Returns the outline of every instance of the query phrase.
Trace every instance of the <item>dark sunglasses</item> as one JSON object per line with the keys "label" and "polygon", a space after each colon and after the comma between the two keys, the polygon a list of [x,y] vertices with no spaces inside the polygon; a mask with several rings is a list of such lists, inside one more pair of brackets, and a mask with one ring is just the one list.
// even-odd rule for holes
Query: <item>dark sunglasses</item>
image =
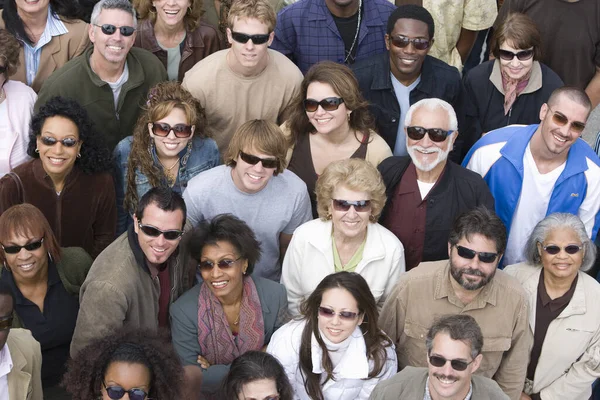
{"label": "dark sunglasses", "polygon": [[432,128],[428,129],[418,126],[407,126],[406,129],[408,137],[413,140],[422,140],[426,133],[433,142],[442,142],[454,131],[447,131],[442,129],[436,128]]}
{"label": "dark sunglasses", "polygon": [[356,312],[344,311],[336,312],[332,309],[325,307],[320,306],[319,309],[319,315],[326,318],[333,318],[336,314],[341,318],[339,319],[348,320],[354,320],[356,319],[358,315]]}
{"label": "dark sunglasses", "polygon": [[350,207],[352,206],[356,212],[367,212],[371,210],[371,200],[349,201],[345,200],[333,199],[333,208],[338,211],[342,211],[344,212],[349,211]]}
{"label": "dark sunglasses", "polygon": [[553,255],[560,253],[560,251],[564,249],[564,251],[568,254],[573,255],[577,253],[583,249],[583,246],[573,245],[568,245],[563,248],[560,247],[556,245],[549,245],[547,246],[543,246],[543,248],[548,254]]}
{"label": "dark sunglasses", "polygon": [[213,269],[216,263],[217,267],[222,270],[226,270],[234,266],[234,264],[242,258],[241,256],[234,260],[230,259],[222,259],[215,263],[211,261],[207,260],[199,262],[198,267],[201,270],[205,271],[209,271]]}
{"label": "dark sunglasses", "polygon": [[231,36],[232,34],[232,39],[239,43],[246,44],[248,40],[252,40],[253,44],[258,45],[266,43],[270,39],[270,34],[260,34],[250,35],[242,33],[232,31]]}
{"label": "dark sunglasses", "polygon": [[166,230],[164,231],[150,225],[145,225],[140,222],[139,221],[138,226],[143,233],[151,237],[158,237],[162,234],[166,240],[171,240],[169,241],[175,240],[181,237],[184,231],[178,230]]}
{"label": "dark sunglasses", "polygon": [[[548,105],[548,108],[553,114],[552,118],[553,122],[562,127],[569,123],[569,119],[564,115],[562,113],[553,111]],[[570,130],[578,134],[579,134],[585,129],[585,124],[577,121],[572,121],[574,122],[570,122]]]}
{"label": "dark sunglasses", "polygon": [[24,248],[28,251],[33,251],[39,249],[42,245],[44,238],[43,238],[38,241],[26,244],[27,245],[20,246],[16,245],[12,246],[6,246],[2,245],[2,247],[5,253],[10,254],[17,254]]}
{"label": "dark sunglasses", "polygon": [[457,252],[460,257],[467,259],[473,259],[477,255],[480,261],[484,263],[493,263],[496,259],[499,253],[483,252],[477,252],[471,249],[462,246],[456,245]]}
{"label": "dark sunglasses", "polygon": [[[102,25],[96,25],[94,26],[100,27],[103,33],[107,35],[112,35],[116,32],[117,28],[115,25],[109,24],[104,24]],[[134,33],[136,29],[134,27],[128,26],[122,26],[118,28],[121,34],[121,35],[126,37],[130,36]]]}
{"label": "dark sunglasses", "polygon": [[72,147],[76,146],[79,142],[79,140],[77,139],[71,138],[67,138],[60,140],[57,139],[52,137],[42,136],[41,141],[44,145],[48,146],[52,146],[59,142],[64,146],[67,147]]}
{"label": "dark sunglasses", "polygon": [[6,66],[0,66],[0,74],[2,74],[7,71],[8,67]]}
{"label": "dark sunglasses", "polygon": [[501,59],[507,61],[512,61],[516,56],[519,61],[524,61],[529,59],[533,57],[534,51],[533,49],[519,51],[515,53],[507,50],[499,49],[499,55]]}
{"label": "dark sunglasses", "polygon": [[440,356],[434,355],[429,356],[429,360],[430,364],[436,367],[443,367],[449,361],[453,370],[460,371],[464,371],[474,360],[467,362],[463,360],[456,359],[450,360]]}
{"label": "dark sunglasses", "polygon": [[156,135],[161,137],[165,137],[169,135],[172,130],[177,138],[186,138],[192,135],[192,125],[176,124],[172,126],[166,123],[152,123],[152,132]]}
{"label": "dark sunglasses", "polygon": [[277,168],[279,163],[277,158],[260,158],[256,156],[240,151],[240,156],[243,161],[251,165],[255,165],[259,162],[261,162],[263,167],[268,169]]}
{"label": "dark sunglasses", "polygon": [[11,315],[0,320],[0,331],[2,331],[12,328],[13,316]]}
{"label": "dark sunglasses", "polygon": [[406,48],[411,42],[416,50],[425,50],[429,48],[430,44],[430,40],[422,38],[411,38],[400,35],[398,36],[391,36],[390,39],[392,43],[395,47],[402,48]]}
{"label": "dark sunglasses", "polygon": [[332,111],[337,110],[344,101],[342,98],[336,97],[329,97],[319,101],[312,99],[306,99],[303,101],[304,107],[306,112],[313,112],[317,111],[319,104],[323,110],[328,111]]}
{"label": "dark sunglasses", "polygon": [[148,394],[144,390],[135,388],[134,389],[126,390],[119,386],[108,386],[107,387],[105,383],[105,388],[109,398],[114,400],[121,399],[128,393],[130,400],[143,400],[147,399]]}

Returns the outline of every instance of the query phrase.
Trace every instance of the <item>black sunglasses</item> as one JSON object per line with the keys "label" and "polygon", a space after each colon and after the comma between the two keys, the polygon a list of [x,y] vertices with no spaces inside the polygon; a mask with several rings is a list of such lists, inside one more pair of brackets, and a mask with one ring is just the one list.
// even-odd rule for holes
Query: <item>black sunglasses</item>
{"label": "black sunglasses", "polygon": [[337,97],[329,97],[318,101],[314,99],[306,99],[303,101],[304,107],[306,112],[313,112],[317,111],[319,104],[323,110],[328,111],[332,111],[337,110],[342,103],[344,103],[344,99]]}
{"label": "black sunglasses", "polygon": [[411,42],[416,50],[426,50],[430,45],[430,40],[422,38],[411,38],[404,36],[400,35],[398,36],[390,36],[390,40],[394,46],[399,48],[403,48],[407,47]]}
{"label": "black sunglasses", "polygon": [[413,140],[422,140],[426,133],[433,142],[442,142],[454,131],[447,131],[442,129],[436,128],[432,128],[428,129],[418,126],[407,126],[406,129],[408,137]]}
{"label": "black sunglasses", "polygon": [[470,362],[458,359],[454,359],[450,360],[440,356],[434,355],[430,355],[429,360],[430,364],[436,367],[442,367],[448,362],[450,362],[453,369],[457,371],[464,371],[474,360]]}
{"label": "black sunglasses", "polygon": [[493,263],[496,259],[498,257],[498,253],[484,252],[477,252],[473,250],[463,246],[457,245],[457,252],[460,257],[467,259],[473,259],[477,255],[480,261],[484,263]]}
{"label": "black sunglasses", "polygon": [[48,146],[52,146],[59,142],[64,146],[67,147],[72,147],[76,146],[79,142],[79,140],[77,139],[71,138],[67,138],[60,140],[57,139],[52,137],[45,136],[41,136],[41,141],[44,145]]}
{"label": "black sunglasses", "polygon": [[353,206],[356,212],[366,212],[370,211],[371,207],[371,200],[349,201],[345,200],[333,199],[333,208],[338,211],[342,211],[344,212],[349,211],[350,207]]}
{"label": "black sunglasses", "polygon": [[156,135],[161,137],[165,137],[169,135],[172,130],[177,138],[186,138],[192,135],[192,125],[176,124],[172,126],[166,123],[152,123],[152,132]]}
{"label": "black sunglasses", "polygon": [[507,50],[499,49],[499,55],[501,59],[507,61],[512,61],[516,56],[519,61],[524,61],[529,59],[533,57],[534,51],[533,49],[519,51],[515,53]]}
{"label": "black sunglasses", "polygon": [[215,263],[215,262],[207,260],[199,262],[198,268],[203,271],[209,271],[213,269],[216,264],[220,270],[226,270],[234,266],[234,264],[242,258],[241,256],[234,260],[230,259],[222,259]]}
{"label": "black sunglasses", "polygon": [[244,44],[248,42],[248,40],[252,40],[253,44],[258,45],[266,43],[270,39],[270,34],[260,34],[250,35],[238,32],[231,31],[232,38],[237,42]]}
{"label": "black sunglasses", "polygon": [[126,390],[119,386],[107,386],[104,384],[107,393],[110,399],[116,400],[121,399],[128,393],[130,400],[143,400],[147,399],[148,394],[144,390],[135,388],[134,389]]}
{"label": "black sunglasses", "polygon": [[2,331],[12,328],[13,316],[11,315],[0,319],[0,331]]}
{"label": "black sunglasses", "polygon": [[563,248],[560,247],[556,245],[550,245],[546,246],[543,246],[543,248],[547,253],[551,255],[555,255],[559,253],[560,251],[564,249],[564,251],[568,254],[573,255],[577,253],[583,249],[583,246],[573,245],[568,245]]}
{"label": "black sunglasses", "polygon": [[337,312],[327,307],[320,306],[318,310],[319,310],[319,315],[323,317],[329,318],[333,318],[336,314],[341,318],[339,319],[350,320],[355,320],[358,315],[356,312],[344,311]]}
{"label": "black sunglasses", "polygon": [[17,245],[11,246],[6,246],[2,245],[2,247],[5,253],[10,254],[17,254],[24,248],[28,251],[33,251],[39,249],[42,245],[44,238],[43,238],[38,241],[26,244],[26,245],[21,246]]}
{"label": "black sunglasses", "polygon": [[8,67],[6,66],[0,66],[0,74],[2,74],[7,71]]}
{"label": "black sunglasses", "polygon": [[[117,28],[115,25],[110,24],[96,25],[95,23],[95,26],[100,27],[103,33],[107,35],[112,35],[116,32]],[[130,36],[134,33],[136,29],[134,27],[128,26],[122,26],[118,28],[121,34],[121,35],[126,37]]]}
{"label": "black sunglasses", "polygon": [[[552,118],[553,122],[562,127],[569,123],[569,118],[562,114],[563,113],[553,111],[549,106],[548,108],[551,113],[552,111]],[[585,123],[577,121],[571,121],[570,124],[570,130],[580,135],[585,128]]]}
{"label": "black sunglasses", "polygon": [[278,166],[278,160],[275,158],[260,158],[254,155],[248,154],[240,150],[240,156],[243,161],[251,165],[255,165],[259,162],[261,162],[263,167],[268,169],[277,168]]}
{"label": "black sunglasses", "polygon": [[138,226],[143,233],[151,237],[158,237],[162,234],[166,240],[172,241],[177,239],[181,237],[184,231],[178,230],[166,230],[164,231],[150,225],[145,225],[140,222],[139,221]]}

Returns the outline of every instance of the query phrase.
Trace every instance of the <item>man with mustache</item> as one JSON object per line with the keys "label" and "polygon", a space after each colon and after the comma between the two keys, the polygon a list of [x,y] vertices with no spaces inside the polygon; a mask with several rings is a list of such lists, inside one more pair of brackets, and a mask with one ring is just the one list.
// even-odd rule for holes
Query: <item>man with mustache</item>
{"label": "man with mustache", "polygon": [[486,377],[473,375],[480,367],[482,359],[481,351],[484,344],[483,336],[480,328],[474,318],[468,315],[459,314],[441,317],[427,332],[426,343],[428,362],[428,368],[407,367],[390,379],[380,382],[372,393],[370,400],[390,400],[413,399],[440,400],[449,399],[464,400],[505,400],[509,399],[496,382]]}
{"label": "man with mustache", "polygon": [[519,400],[522,390],[533,339],[529,326],[527,295],[517,280],[496,268],[506,246],[506,230],[501,220],[491,211],[483,207],[479,207],[458,217],[453,226],[448,239],[449,260],[423,263],[402,276],[384,305],[380,318],[382,330],[387,333],[395,344],[398,355],[398,364],[401,369],[407,366],[420,367],[427,366],[426,338],[428,329],[438,316],[451,314],[470,315],[476,320],[482,331],[484,342],[481,352],[481,361],[477,374],[493,379],[512,400]]}
{"label": "man with mustache", "polygon": [[407,113],[405,125],[407,156],[394,156],[383,161],[378,167],[383,177],[386,188],[387,201],[380,222],[396,235],[404,245],[407,271],[415,267],[422,261],[433,261],[448,259],[447,239],[454,219],[460,214],[482,205],[493,210],[494,200],[487,186],[481,177],[447,159],[457,137],[457,117],[454,110],[450,104],[440,99],[431,98],[421,100],[410,107]]}

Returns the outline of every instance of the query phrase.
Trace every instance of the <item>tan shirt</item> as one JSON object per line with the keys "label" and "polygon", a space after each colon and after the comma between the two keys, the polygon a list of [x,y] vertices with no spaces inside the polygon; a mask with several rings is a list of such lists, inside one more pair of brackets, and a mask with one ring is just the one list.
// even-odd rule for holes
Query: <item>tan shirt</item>
{"label": "tan shirt", "polygon": [[400,369],[406,366],[427,367],[425,339],[428,331],[436,318],[444,315],[464,313],[472,316],[480,326],[484,337],[484,344],[482,350],[483,359],[477,374],[494,379],[511,399],[518,400],[523,387],[533,338],[528,326],[528,306],[527,295],[517,280],[498,269],[494,277],[471,303],[464,305],[457,297],[451,285],[450,267],[447,260],[422,263],[414,269],[402,275],[398,283],[386,301],[380,317],[380,325],[395,343],[398,356],[398,364]]}

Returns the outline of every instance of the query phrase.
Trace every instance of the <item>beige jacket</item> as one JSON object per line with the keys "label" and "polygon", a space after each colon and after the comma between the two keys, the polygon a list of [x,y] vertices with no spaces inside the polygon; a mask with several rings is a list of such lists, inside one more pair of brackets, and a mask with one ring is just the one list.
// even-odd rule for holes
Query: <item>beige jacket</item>
{"label": "beige jacket", "polygon": [[[534,378],[532,393],[540,393],[543,400],[586,400],[590,398],[592,384],[600,375],[600,284],[585,273],[580,271],[574,294],[568,305],[556,319],[550,323],[542,348]],[[530,331],[535,332],[537,290],[541,268],[524,263],[507,266],[505,271],[519,280],[527,293],[529,300],[529,315]]]}
{"label": "beige jacket", "polygon": [[7,376],[9,395],[10,400],[43,400],[43,394],[41,380],[41,370],[42,358],[40,344],[33,337],[29,330],[13,328],[9,333],[7,343],[10,353],[12,359],[13,367]]}

